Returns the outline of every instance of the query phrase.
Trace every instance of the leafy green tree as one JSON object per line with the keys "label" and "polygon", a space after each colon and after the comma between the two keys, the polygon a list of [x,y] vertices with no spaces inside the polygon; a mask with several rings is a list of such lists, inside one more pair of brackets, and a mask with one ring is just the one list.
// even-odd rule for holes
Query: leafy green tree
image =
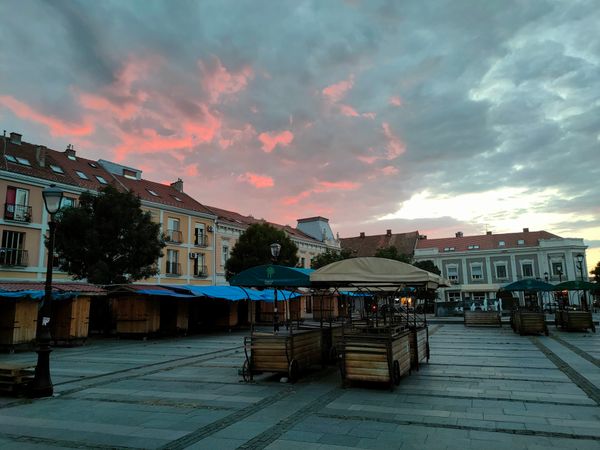
{"label": "leafy green tree", "polygon": [[248,268],[273,262],[270,245],[274,243],[279,243],[281,247],[280,253],[276,263],[280,265],[291,267],[295,267],[298,262],[298,248],[284,232],[266,223],[260,223],[249,226],[239,239],[233,248],[230,257],[227,261],[225,266],[226,276],[228,280],[235,275]]}
{"label": "leafy green tree", "polygon": [[312,269],[317,269],[332,263],[353,257],[353,252],[349,249],[342,249],[339,251],[328,249],[327,248],[325,252],[318,255],[312,259],[311,266]]}
{"label": "leafy green tree", "polygon": [[432,273],[439,275],[441,275],[441,272],[439,268],[430,260],[426,260],[422,261],[417,261],[413,263],[414,266]]}
{"label": "leafy green tree", "polygon": [[600,283],[600,261],[596,264],[595,268],[589,273],[594,276],[594,280],[596,283]]}
{"label": "leafy green tree", "polygon": [[158,271],[156,260],[162,255],[161,250],[165,247],[164,238],[160,231],[160,224],[152,222],[150,213],[142,211],[140,198],[129,192],[121,192],[111,186],[107,186],[97,194],[86,192],[80,196],[78,206],[65,209],[57,215],[55,250],[59,257],[61,270],[66,271],[76,279],[87,279],[90,283],[103,284],[117,284],[128,283],[155,275]]}
{"label": "leafy green tree", "polygon": [[374,256],[377,257],[391,259],[406,263],[411,264],[411,257],[408,255],[399,252],[395,246],[391,246],[387,247],[378,248]]}

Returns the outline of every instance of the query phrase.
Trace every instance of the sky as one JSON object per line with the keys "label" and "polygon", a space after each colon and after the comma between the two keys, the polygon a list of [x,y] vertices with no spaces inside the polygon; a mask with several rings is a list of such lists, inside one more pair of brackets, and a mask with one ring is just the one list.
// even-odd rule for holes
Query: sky
{"label": "sky", "polygon": [[541,230],[585,239],[590,270],[600,259],[600,10],[597,0],[437,0],[431,3],[418,0],[242,0],[150,1],[0,0],[3,19],[0,29],[0,127],[23,134],[23,140],[61,150],[71,143],[81,157],[110,160],[142,170],[145,179],[167,183],[183,178],[185,191],[202,203],[294,226],[298,217],[325,216],[340,237],[418,230],[431,238],[475,234]]}

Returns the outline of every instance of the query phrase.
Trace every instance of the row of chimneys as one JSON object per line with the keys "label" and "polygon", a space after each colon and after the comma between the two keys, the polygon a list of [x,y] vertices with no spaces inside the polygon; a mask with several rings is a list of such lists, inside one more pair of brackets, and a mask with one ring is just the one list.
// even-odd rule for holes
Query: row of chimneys
{"label": "row of chimneys", "polygon": [[[462,238],[464,235],[462,231],[460,231],[455,233],[455,237],[458,238]],[[425,240],[427,239],[427,235],[419,235],[418,238],[420,240]],[[393,230],[389,229],[386,232],[386,236],[389,237],[392,235],[392,231]],[[365,232],[360,232],[360,238],[365,238]],[[529,232],[529,228],[523,228],[523,233],[527,233]],[[486,231],[486,235],[492,235],[492,231]]]}
{"label": "row of chimneys", "polygon": [[[391,237],[392,233],[392,231],[393,230],[390,229],[386,230],[386,235],[387,237]],[[365,238],[365,232],[360,232],[360,236],[358,237],[362,238]]]}
{"label": "row of chimneys", "polygon": [[[455,237],[460,238],[464,237],[463,236],[463,232],[460,231],[455,233]],[[529,228],[523,228],[523,232],[526,233],[530,232],[529,231]],[[492,231],[486,231],[486,235],[492,235]]]}

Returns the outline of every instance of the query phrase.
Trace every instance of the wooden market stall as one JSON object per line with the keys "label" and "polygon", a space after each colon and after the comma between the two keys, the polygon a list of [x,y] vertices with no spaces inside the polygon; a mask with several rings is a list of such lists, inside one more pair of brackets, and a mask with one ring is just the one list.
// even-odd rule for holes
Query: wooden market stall
{"label": "wooden market stall", "polygon": [[21,347],[28,347],[34,342],[36,335],[36,329],[39,301],[27,296],[15,296],[9,297],[4,295],[0,295],[0,349],[12,352]]}
{"label": "wooden market stall", "polygon": [[593,321],[593,317],[588,305],[587,295],[598,287],[595,284],[581,280],[572,280],[557,284],[553,289],[558,292],[571,291],[582,291],[581,301],[578,309],[566,307],[564,304],[560,304],[560,308],[555,311],[555,325],[567,331],[584,331],[591,329],[595,334],[595,325]]}
{"label": "wooden market stall", "polygon": [[519,301],[519,305],[513,305],[510,321],[513,331],[521,335],[538,334],[549,334],[540,294],[544,292],[549,292],[553,289],[553,285],[540,280],[530,279],[526,279],[511,283],[501,288],[499,292],[522,292],[532,300],[529,304]]}
{"label": "wooden market stall", "polygon": [[[419,362],[429,358],[427,325],[425,316],[420,320],[416,320],[416,312],[395,304],[395,298],[399,296],[401,291],[410,286],[428,289],[435,289],[441,285],[450,285],[447,281],[437,275],[398,261],[381,258],[367,257],[349,259],[336,262],[315,271],[310,276],[313,288],[341,290],[367,291],[372,297],[367,306],[365,320],[357,321],[350,320],[345,324],[340,344],[340,373],[344,384],[354,381],[365,382],[378,382],[387,384],[392,388],[400,382],[400,378],[410,372],[412,364],[417,367]],[[388,303],[380,306],[380,299],[385,299]]]}

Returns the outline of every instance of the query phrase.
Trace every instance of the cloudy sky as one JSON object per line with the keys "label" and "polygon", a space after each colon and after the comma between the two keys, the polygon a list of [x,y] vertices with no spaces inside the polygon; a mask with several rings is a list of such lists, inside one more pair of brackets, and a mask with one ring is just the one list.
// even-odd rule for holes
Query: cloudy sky
{"label": "cloudy sky", "polygon": [[83,157],[108,159],[142,169],[144,178],[167,183],[183,178],[185,191],[201,202],[293,226],[297,218],[324,215],[341,236],[418,230],[430,237],[447,237],[462,229],[465,234],[545,229],[565,237],[582,237],[589,246],[588,266],[600,261],[600,11],[597,1],[438,0],[434,2],[357,0],[71,1],[0,0],[3,19],[0,29],[0,123],[5,130],[23,133],[23,140],[61,150],[70,142]]}

